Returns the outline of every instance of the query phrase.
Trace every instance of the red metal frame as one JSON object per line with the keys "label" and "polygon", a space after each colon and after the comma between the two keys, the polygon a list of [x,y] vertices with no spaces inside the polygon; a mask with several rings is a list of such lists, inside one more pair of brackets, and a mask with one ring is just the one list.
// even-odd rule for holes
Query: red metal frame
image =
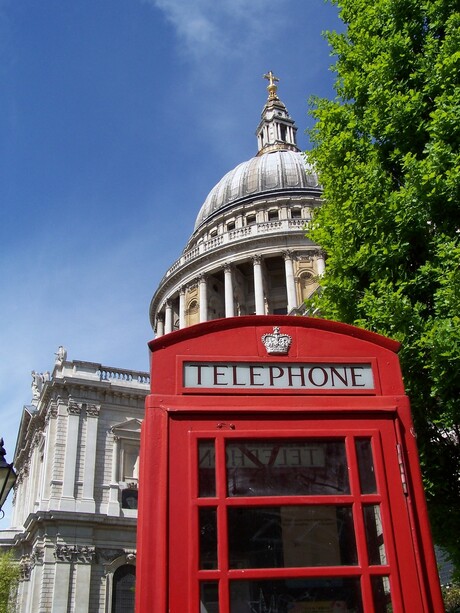
{"label": "red metal frame", "polygon": [[[354,519],[359,559],[359,567],[308,568],[308,576],[362,576],[364,611],[372,612],[369,576],[390,573],[394,611],[437,612],[443,610],[408,400],[404,392],[397,353],[398,343],[367,331],[325,320],[284,316],[253,316],[213,321],[184,329],[151,342],[152,360],[152,393],[146,400],[146,415],[142,431],[136,602],[137,613],[199,613],[190,603],[198,601],[198,578],[219,576],[222,602],[228,602],[228,581],[242,572],[222,566],[227,554],[225,539],[219,540],[220,568],[216,571],[198,571],[197,516],[199,506],[216,505],[216,499],[197,499],[194,442],[198,438],[215,438],[222,451],[225,440],[237,437],[262,437],[288,431],[294,423],[303,437],[319,431],[329,437],[339,430],[348,442],[356,432],[372,434],[379,482],[379,495],[347,496],[347,504],[354,504],[359,516],[362,503],[381,502],[389,568],[367,566],[362,522]],[[204,361],[299,363],[307,362],[372,363],[375,388],[371,393],[362,390],[327,391],[259,390],[218,390],[212,388],[191,392],[182,385],[182,362],[197,359]],[[268,356],[260,340],[261,335],[272,330],[274,325],[293,337],[288,356]],[[219,526],[225,535],[226,508],[242,501],[225,498],[225,471],[221,454],[217,456]],[[293,568],[272,570],[244,570],[245,577],[293,576]],[[353,493],[358,481],[355,452],[347,441],[350,458],[350,478]],[[408,492],[403,491],[400,475],[400,463],[404,463]],[[246,505],[261,504],[260,500],[245,501]],[[297,570],[298,576],[305,576],[305,569]],[[398,457],[396,445],[400,446],[402,456]],[[320,498],[308,502],[319,505]],[[228,613],[224,603],[220,613]],[[288,505],[297,500],[290,497]]]}

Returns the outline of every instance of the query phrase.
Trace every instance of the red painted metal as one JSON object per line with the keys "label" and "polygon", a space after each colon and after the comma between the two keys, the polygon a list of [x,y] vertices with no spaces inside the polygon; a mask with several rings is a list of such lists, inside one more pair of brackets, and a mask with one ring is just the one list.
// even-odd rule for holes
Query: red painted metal
{"label": "red painted metal", "polygon": [[[239,578],[322,577],[359,577],[364,611],[373,612],[371,581],[372,576],[388,576],[391,584],[393,612],[437,613],[443,610],[408,399],[405,395],[397,353],[400,344],[376,334],[347,325],[320,319],[283,316],[252,316],[211,321],[166,335],[149,343],[152,355],[151,392],[146,401],[146,413],[142,432],[137,566],[136,613],[199,613],[199,580],[219,581],[220,613],[229,613],[229,584]],[[218,541],[219,569],[199,571],[198,512],[204,506],[215,506],[220,536],[227,533],[227,509],[239,504],[238,499],[226,497],[224,445],[234,438],[312,436],[338,436],[338,432],[347,442],[351,494],[341,498],[328,499],[328,503],[352,505],[359,562],[356,566],[292,568],[236,570],[228,567],[228,545],[225,537]],[[245,390],[212,386],[224,381],[225,364],[255,364],[254,373],[261,373],[262,365],[283,367],[305,364],[371,364],[374,388],[325,389],[320,385],[307,389],[277,389],[262,386]],[[369,565],[361,509],[366,504],[380,504],[388,563],[378,566]],[[196,444],[198,438],[215,440],[217,485],[216,497],[209,499],[196,498],[198,486]],[[359,480],[354,440],[363,436],[372,438],[379,494],[363,495],[357,491]],[[187,387],[183,382],[184,363],[216,364],[214,381],[210,386]],[[275,326],[293,338],[287,355],[268,355],[260,337],[272,331]],[[293,504],[298,499],[292,497],[272,499],[278,504]],[[311,497],[308,503],[321,504],[321,497]],[[261,504],[245,498],[245,506]],[[400,481],[403,466],[406,486]]]}

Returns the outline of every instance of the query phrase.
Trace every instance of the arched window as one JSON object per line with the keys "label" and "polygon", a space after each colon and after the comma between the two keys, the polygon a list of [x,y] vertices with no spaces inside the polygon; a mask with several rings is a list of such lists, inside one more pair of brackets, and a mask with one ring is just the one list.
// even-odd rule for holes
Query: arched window
{"label": "arched window", "polygon": [[131,564],[124,564],[116,569],[113,576],[112,601],[112,606],[111,613],[134,613],[135,601],[135,566]]}

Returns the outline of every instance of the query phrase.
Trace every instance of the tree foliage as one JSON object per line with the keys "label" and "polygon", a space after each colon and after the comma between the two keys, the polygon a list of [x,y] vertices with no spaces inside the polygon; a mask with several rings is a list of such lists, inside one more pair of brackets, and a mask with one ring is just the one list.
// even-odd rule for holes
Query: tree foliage
{"label": "tree foliage", "polygon": [[11,552],[1,553],[0,551],[0,613],[9,613],[13,610],[12,601],[14,597],[14,592],[19,579],[20,569],[18,564],[13,559]]}
{"label": "tree foliage", "polygon": [[400,357],[407,391],[411,399],[435,541],[448,550],[456,566],[460,570],[460,268],[460,14],[457,0],[336,0],[346,31],[327,33],[336,60],[336,99],[312,99],[312,113],[317,121],[310,134],[314,149],[307,156],[316,164],[324,190],[324,204],[313,219],[308,235],[323,247],[328,255],[322,295],[314,297],[312,308],[320,308],[322,316],[358,325],[402,341]]}

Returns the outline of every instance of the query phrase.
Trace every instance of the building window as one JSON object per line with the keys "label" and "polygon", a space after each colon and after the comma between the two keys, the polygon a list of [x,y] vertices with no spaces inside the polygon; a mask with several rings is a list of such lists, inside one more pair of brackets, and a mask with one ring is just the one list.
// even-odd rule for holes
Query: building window
{"label": "building window", "polygon": [[138,510],[138,490],[135,488],[129,487],[121,491],[122,504],[122,508],[127,509],[131,509]]}
{"label": "building window", "polygon": [[135,566],[130,564],[126,564],[116,569],[113,576],[112,603],[111,613],[134,613],[135,601]]}
{"label": "building window", "polygon": [[137,492],[139,476],[139,458],[141,426],[141,420],[135,419],[130,419],[112,426],[111,431],[114,437],[111,494],[111,504],[118,504],[118,509],[125,509],[128,516],[135,517],[137,508]]}
{"label": "building window", "polygon": [[291,209],[291,218],[294,219],[300,219],[301,217],[301,209],[299,208],[295,208]]}
{"label": "building window", "polygon": [[139,468],[139,443],[132,441],[122,441],[121,450],[121,482],[137,483],[139,474],[138,472]]}
{"label": "building window", "polygon": [[275,221],[279,219],[279,214],[278,210],[271,210],[273,211],[268,211],[268,221]]}
{"label": "building window", "polygon": [[228,222],[227,225],[227,231],[230,231],[235,229],[235,223],[233,220],[232,222]]}
{"label": "building window", "polygon": [[246,225],[250,225],[256,223],[256,215],[254,214],[249,214],[251,215],[246,215]]}

